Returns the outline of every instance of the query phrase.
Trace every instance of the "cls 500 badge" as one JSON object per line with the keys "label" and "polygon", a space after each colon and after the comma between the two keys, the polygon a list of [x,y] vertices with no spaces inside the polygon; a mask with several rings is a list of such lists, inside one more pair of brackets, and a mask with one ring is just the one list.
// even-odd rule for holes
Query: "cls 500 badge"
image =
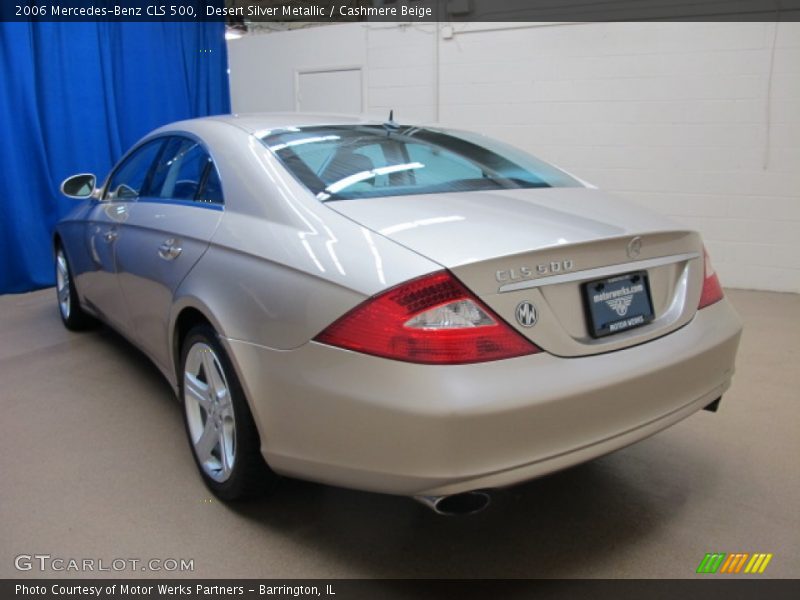
{"label": "cls 500 badge", "polygon": [[559,261],[552,261],[548,263],[539,264],[534,267],[523,266],[509,269],[496,271],[496,278],[499,283],[505,283],[531,279],[553,275],[570,271],[574,269],[574,262],[570,259]]}

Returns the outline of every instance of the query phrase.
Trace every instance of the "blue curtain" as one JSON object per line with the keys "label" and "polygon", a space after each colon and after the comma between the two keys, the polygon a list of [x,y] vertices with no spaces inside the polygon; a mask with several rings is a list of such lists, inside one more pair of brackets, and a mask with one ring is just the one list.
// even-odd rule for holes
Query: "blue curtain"
{"label": "blue curtain", "polygon": [[0,263],[0,293],[21,292],[54,284],[50,238],[56,221],[72,207],[72,201],[60,195],[59,186],[64,177],[81,172],[92,172],[102,179],[125,150],[150,130],[174,120],[230,112],[224,25],[220,22],[190,23],[63,22],[59,23],[0,23]]}

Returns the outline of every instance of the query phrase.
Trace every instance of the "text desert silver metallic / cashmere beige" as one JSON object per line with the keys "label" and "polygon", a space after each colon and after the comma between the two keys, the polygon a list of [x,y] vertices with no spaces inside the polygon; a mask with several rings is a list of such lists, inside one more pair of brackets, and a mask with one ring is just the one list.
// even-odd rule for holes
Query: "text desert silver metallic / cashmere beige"
{"label": "text desert silver metallic / cashmere beige", "polygon": [[440,512],[470,512],[483,502],[463,493],[509,485],[592,459],[646,437],[718,401],[730,384],[741,327],[722,290],[698,234],[634,204],[616,199],[560,170],[503,143],[469,132],[315,115],[269,114],[212,117],[171,124],[143,138],[100,184],[91,174],[65,180],[63,193],[83,200],[58,224],[54,240],[59,311],[66,326],[77,330],[99,319],[121,332],[151,358],[174,388],[184,406],[187,435],[200,472],[210,490],[231,500],[264,490],[281,474],[359,489],[420,497]]}

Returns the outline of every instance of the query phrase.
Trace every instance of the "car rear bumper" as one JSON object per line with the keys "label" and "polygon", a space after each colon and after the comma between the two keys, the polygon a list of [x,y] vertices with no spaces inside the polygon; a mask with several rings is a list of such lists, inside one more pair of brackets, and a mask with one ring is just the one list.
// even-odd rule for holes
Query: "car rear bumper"
{"label": "car rear bumper", "polygon": [[437,366],[402,363],[311,343],[291,351],[277,351],[238,341],[225,339],[253,409],[262,440],[262,453],[275,471],[292,476],[359,489],[406,495],[445,495],[476,489],[509,485],[583,462],[643,439],[697,411],[719,397],[729,387],[741,330],[740,320],[726,300],[699,311],[688,325],[662,338],[617,352],[577,358],[561,358],[546,353],[475,365]]}

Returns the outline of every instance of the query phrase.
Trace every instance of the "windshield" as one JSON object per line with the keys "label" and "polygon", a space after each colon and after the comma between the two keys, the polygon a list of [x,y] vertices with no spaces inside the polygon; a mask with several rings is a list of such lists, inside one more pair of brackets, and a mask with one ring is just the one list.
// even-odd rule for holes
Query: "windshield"
{"label": "windshield", "polygon": [[322,201],[438,193],[554,187],[580,187],[581,183],[558,169],[506,144],[475,134],[416,127],[369,125],[332,125],[288,128],[266,132],[260,139],[295,177]]}

